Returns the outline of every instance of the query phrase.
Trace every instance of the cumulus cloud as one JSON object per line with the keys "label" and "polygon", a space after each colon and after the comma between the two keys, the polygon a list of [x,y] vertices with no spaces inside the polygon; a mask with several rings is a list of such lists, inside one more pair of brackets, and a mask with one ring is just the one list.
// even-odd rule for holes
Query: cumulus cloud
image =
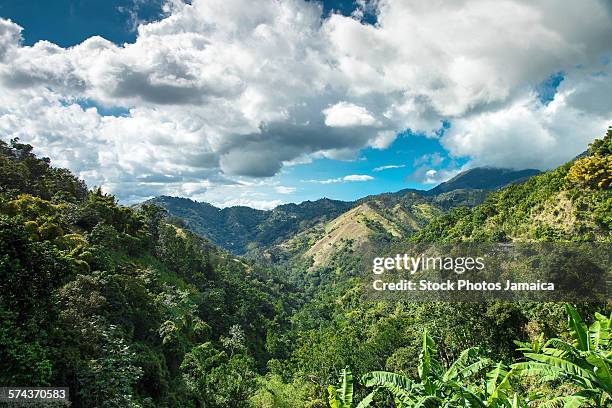
{"label": "cumulus cloud", "polygon": [[446,181],[450,179],[461,172],[462,170],[458,168],[451,168],[435,169],[422,166],[418,168],[407,177],[407,181],[410,181],[426,185],[436,185]]}
{"label": "cumulus cloud", "polygon": [[[332,15],[324,18],[319,4],[302,0],[259,0],[256,5],[248,0],[193,0],[189,4],[176,0],[166,3],[165,15],[158,21],[138,25],[136,42],[118,45],[96,36],[67,49],[45,41],[26,47],[21,42],[21,26],[0,18],[0,130],[3,138],[19,137],[86,179],[89,184],[100,185],[131,201],[157,194],[174,192],[213,199],[222,193],[238,194],[230,188],[242,177],[272,177],[288,163],[305,162],[314,157],[353,159],[363,147],[386,148],[406,129],[438,138],[442,120],[452,123],[440,141],[452,156],[469,158],[474,165],[547,168],[560,163],[584,149],[588,141],[602,133],[612,117],[611,65],[601,58],[612,53],[612,17],[610,7],[603,0],[572,2],[528,2],[523,0],[430,2],[395,0],[361,1],[353,16]],[[556,72],[564,72],[564,79],[550,103],[542,105],[533,89]],[[362,22],[364,14],[376,14],[376,26]],[[115,108],[124,113],[117,117],[104,113]]]}
{"label": "cumulus cloud", "polygon": [[469,156],[473,166],[493,164],[497,166],[518,169],[529,168],[548,169],[573,157],[584,150],[595,136],[601,136],[607,127],[612,123],[611,103],[603,94],[612,92],[612,86],[609,77],[592,76],[572,85],[562,84],[554,98],[548,105],[543,105],[533,93],[498,109],[478,113],[455,121],[453,126],[441,141],[451,154],[458,156]]}
{"label": "cumulus cloud", "polygon": [[5,60],[12,49],[17,48],[21,39],[21,34],[22,28],[16,24],[9,20],[0,19],[0,61]]}
{"label": "cumulus cloud", "polygon": [[429,154],[425,154],[417,158],[413,162],[414,170],[406,177],[406,181],[427,185],[438,184],[451,178],[470,167],[470,164],[461,166],[458,165],[455,160],[443,157],[439,152]]}
{"label": "cumulus cloud", "polygon": [[372,126],[378,123],[366,108],[342,101],[322,111],[324,112],[325,118],[325,125],[332,127]]}

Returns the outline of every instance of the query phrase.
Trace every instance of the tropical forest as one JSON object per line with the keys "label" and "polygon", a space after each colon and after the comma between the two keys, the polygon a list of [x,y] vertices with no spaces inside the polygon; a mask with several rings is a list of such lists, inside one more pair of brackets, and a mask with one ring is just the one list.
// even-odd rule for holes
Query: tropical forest
{"label": "tropical forest", "polygon": [[333,407],[612,407],[612,322],[610,302],[417,302],[374,300],[365,295],[359,249],[371,242],[384,247],[406,242],[612,242],[612,130],[608,129],[579,157],[549,172],[513,173],[482,169],[503,185],[471,185],[469,171],[430,191],[409,190],[365,197],[353,202],[322,200],[282,206],[266,211],[242,207],[220,209],[191,200],[162,196],[131,206],[120,205],[115,197],[96,187],[89,187],[66,169],[54,167],[51,159],[34,155],[32,146],[15,139],[0,145],[0,385],[68,386],[73,407]]}

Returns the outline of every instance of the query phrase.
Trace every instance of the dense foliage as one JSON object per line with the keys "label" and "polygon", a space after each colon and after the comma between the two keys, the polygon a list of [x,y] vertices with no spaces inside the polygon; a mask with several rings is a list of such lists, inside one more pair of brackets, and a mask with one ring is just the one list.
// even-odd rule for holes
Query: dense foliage
{"label": "dense foliage", "polygon": [[[51,167],[48,159],[37,158],[28,144],[0,143],[0,384],[68,386],[75,407],[348,407],[353,401],[383,407],[443,404],[450,406],[521,406],[527,401],[557,403],[595,401],[605,405],[610,385],[602,375],[609,367],[609,321],[594,312],[608,310],[604,304],[580,304],[571,316],[571,330],[564,324],[568,310],[560,303],[414,303],[373,300],[365,295],[360,270],[363,252],[357,243],[366,234],[368,243],[383,247],[403,241],[433,241],[584,240],[610,241],[612,202],[609,188],[601,183],[601,166],[585,166],[579,161],[595,157],[609,163],[610,131],[604,139],[593,144],[586,155],[562,167],[490,194],[482,204],[484,190],[456,190],[428,196],[412,191],[370,197],[344,208],[329,200],[278,209],[265,215],[241,207],[209,218],[199,213],[198,223],[220,235],[225,229],[244,239],[238,244],[251,255],[237,258],[187,229],[191,222],[169,217],[165,210],[149,202],[132,209],[118,204],[114,197],[97,188],[90,190],[68,171]],[[308,250],[338,237],[339,246],[320,263],[314,265]],[[251,221],[259,233],[245,237],[241,235]],[[588,329],[577,315],[595,316]],[[263,249],[246,248],[253,238]],[[578,183],[574,177],[598,182]],[[341,385],[328,388],[341,377]],[[218,239],[235,240],[233,234]]]}
{"label": "dense foliage", "polygon": [[437,219],[412,238],[417,241],[491,241],[496,242],[518,240],[554,241],[558,240],[577,241],[603,241],[610,242],[612,238],[612,202],[609,179],[612,172],[612,130],[608,130],[604,138],[595,141],[583,157],[544,174],[533,177],[521,184],[514,184],[489,195],[483,204],[471,209],[465,208],[457,208],[447,215]]}
{"label": "dense foliage", "polygon": [[301,230],[323,221],[327,221],[334,218],[352,207],[353,203],[335,200],[323,199],[312,202],[306,201],[300,204],[287,204],[281,205],[270,211],[265,211],[242,206],[229,207],[221,209],[206,203],[202,203],[183,198],[161,196],[150,200],[146,203],[158,205],[166,209],[171,216],[180,219],[191,230],[209,239],[217,245],[235,254],[241,255],[250,250],[268,246],[280,242]]}
{"label": "dense foliage", "polygon": [[164,222],[165,212],[159,207],[144,205],[138,211],[118,205],[113,197],[97,189],[88,192],[82,183],[69,173],[49,166],[49,160],[35,158],[31,147],[15,141],[0,144],[0,316],[0,385],[50,385],[71,387],[74,406],[92,407],[161,406],[242,406],[256,387],[256,378],[270,356],[265,344],[268,332],[276,333],[291,310],[291,288],[267,275],[263,270],[221,252],[198,236]]}
{"label": "dense foliage", "polygon": [[[367,372],[361,380],[366,388],[373,388],[372,392],[360,401],[356,408],[364,408],[385,400],[380,396],[388,395],[396,407],[503,407],[514,408],[534,406],[556,407],[609,406],[612,401],[612,361],[609,360],[612,316],[607,317],[597,313],[593,324],[588,329],[573,306],[566,304],[571,340],[552,338],[545,342],[543,333],[530,343],[517,342],[523,354],[522,360],[508,366],[500,362],[496,363],[484,356],[480,348],[475,347],[466,349],[446,368],[438,361],[435,343],[424,330],[416,380],[404,375],[383,371]],[[337,387],[330,385],[328,389],[330,406],[334,408],[351,408],[353,401],[353,376],[349,368],[340,371],[341,384]],[[547,393],[524,379],[532,379],[539,383],[555,383],[562,386]]]}
{"label": "dense foliage", "polygon": [[[230,252],[241,255],[261,249],[267,249],[302,233],[308,234],[314,230],[353,208],[365,204],[393,223],[400,230],[405,233],[412,233],[442,211],[459,206],[475,206],[483,201],[488,192],[513,182],[518,182],[540,172],[536,170],[511,171],[506,169],[484,168],[476,168],[465,172],[429,191],[408,189],[396,192],[369,196],[353,202],[324,199],[279,205],[272,210],[264,211],[242,206],[229,207],[221,209],[207,203],[199,202],[184,198],[162,196],[151,199],[146,203],[159,205],[167,210],[170,216],[180,221],[190,229]],[[432,214],[423,214],[423,211],[432,211]]]}

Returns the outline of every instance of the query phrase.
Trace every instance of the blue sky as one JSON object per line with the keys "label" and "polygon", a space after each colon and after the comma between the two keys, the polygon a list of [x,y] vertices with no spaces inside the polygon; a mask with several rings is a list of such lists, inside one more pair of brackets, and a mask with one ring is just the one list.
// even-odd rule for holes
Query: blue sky
{"label": "blue sky", "polygon": [[[296,191],[276,197],[280,199],[298,202],[323,197],[346,200],[353,200],[367,195],[400,190],[406,188],[429,189],[434,183],[427,184],[407,179],[414,170],[413,162],[424,155],[437,153],[446,158],[446,152],[435,139],[405,133],[386,149],[365,148],[355,159],[346,160],[316,159],[310,163],[286,167],[276,179],[284,186],[288,186]],[[23,36],[25,44],[31,45],[40,40],[47,40],[64,47],[73,46],[96,34],[118,44],[134,42],[136,38],[135,19],[144,22],[158,19],[163,16],[161,0],[114,0],[110,1],[88,0],[34,0],[26,2],[18,0],[0,0],[0,16],[11,18],[24,28]],[[322,2],[325,15],[335,11],[349,16],[355,8],[355,2],[348,0],[331,0]],[[374,180],[359,182],[342,182],[326,184],[315,183],[311,180],[331,180],[354,174],[370,175]],[[103,115],[125,115],[126,109],[103,107],[89,101],[80,102],[84,107],[97,106]],[[383,166],[403,166],[377,171],[372,170]],[[369,16],[367,21],[372,22],[373,17]]]}
{"label": "blue sky", "polygon": [[[5,138],[18,136],[59,165],[69,167],[91,185],[100,185],[128,204],[159,194],[181,195],[222,205],[244,204],[266,208],[282,202],[297,202],[325,197],[351,200],[367,195],[409,188],[427,189],[472,165],[549,169],[580,152],[611,117],[609,103],[603,101],[608,91],[610,12],[597,0],[589,0],[579,9],[526,9],[517,2],[518,19],[489,18],[498,12],[485,2],[458,9],[451,1],[436,8],[394,0],[324,1],[320,24],[312,24],[313,8],[305,1],[278,2],[261,0],[256,10],[247,0],[191,0],[188,6],[163,7],[167,0],[0,0],[0,16],[16,24],[0,21],[0,50],[14,53],[0,65],[6,100],[4,110],[0,109],[0,126]],[[577,21],[588,20],[593,32],[583,36],[565,23],[569,15]],[[266,68],[259,77],[244,67],[260,60]],[[482,23],[464,26],[465,15]],[[147,30],[139,36],[137,25],[149,23]],[[10,33],[21,33],[21,44]],[[533,25],[541,15],[552,16]],[[90,39],[97,35],[112,43]],[[222,53],[237,48],[233,57]],[[59,47],[41,45],[44,39]],[[254,35],[263,39],[249,45]],[[202,51],[217,50],[202,58]],[[496,44],[505,44],[501,53]]]}
{"label": "blue sky", "polygon": [[95,35],[99,35],[118,44],[126,42],[132,42],[137,38],[134,23],[134,17],[145,21],[157,19],[162,15],[162,1],[158,0],[135,1],[131,0],[31,0],[27,1],[15,0],[0,0],[0,15],[13,20],[24,28],[23,37],[25,44],[31,45],[40,40],[47,40],[63,47],[73,46]]}
{"label": "blue sky", "polygon": [[[163,16],[162,7],[164,0],[26,0],[0,0],[0,16],[11,19],[26,29],[23,34],[25,44],[31,45],[40,40],[47,40],[55,43],[63,47],[73,46],[94,35],[99,35],[118,44],[135,41],[136,37],[135,23],[156,20]],[[326,14],[334,11],[349,15],[356,8],[353,0],[327,0],[321,2]]]}
{"label": "blue sky", "polygon": [[[314,196],[331,197],[344,200],[350,200],[372,194],[397,191],[405,188],[424,189],[429,189],[438,182],[426,184],[410,179],[410,175],[425,163],[419,163],[419,159],[426,159],[428,155],[439,155],[443,161],[435,167],[444,168],[451,163],[447,153],[440,145],[438,140],[409,134],[402,134],[386,149],[367,148],[362,150],[357,160],[343,161],[324,159],[319,159],[309,164],[287,167],[279,177],[282,185],[295,185],[297,180],[298,189],[293,195],[297,201],[310,199]],[[374,178],[370,181],[358,182],[342,182],[325,184],[313,183],[312,180],[326,180],[339,178],[350,174],[368,175]],[[452,160],[453,164],[452,168],[459,168],[468,160],[461,158]]]}

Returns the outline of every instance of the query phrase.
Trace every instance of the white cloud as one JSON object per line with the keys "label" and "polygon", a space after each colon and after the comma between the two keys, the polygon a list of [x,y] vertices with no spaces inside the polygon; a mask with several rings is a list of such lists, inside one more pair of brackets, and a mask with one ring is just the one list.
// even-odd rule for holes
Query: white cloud
{"label": "white cloud", "polygon": [[438,184],[447,180],[453,177],[459,173],[468,169],[472,165],[468,164],[461,166],[459,166],[454,160],[443,157],[440,153],[436,152],[435,153],[427,154],[421,156],[415,159],[413,163],[414,169],[406,178],[407,181],[428,185]]}
{"label": "white cloud", "polygon": [[448,180],[460,173],[460,169],[445,169],[439,170],[431,169],[425,172],[425,176],[422,180],[422,184],[439,184]]}
{"label": "white cloud", "polygon": [[343,176],[343,181],[369,181],[374,179],[374,177],[367,175],[349,175],[344,177]]}
{"label": "white cloud", "polygon": [[407,181],[415,182],[419,184],[428,185],[436,185],[446,181],[450,179],[466,169],[467,168],[459,168],[453,167],[438,169],[429,168],[426,166],[419,167],[412,173],[407,177]]}
{"label": "white cloud", "polygon": [[320,180],[304,180],[307,182],[321,184],[332,184],[348,182],[360,182],[369,181],[374,179],[374,177],[367,175],[360,175],[354,174],[356,175],[348,175],[343,177],[330,179]]}
{"label": "white cloud", "polygon": [[[612,106],[612,102],[604,98],[603,94],[612,92],[612,85],[607,77],[593,77],[578,84],[568,85],[564,83],[552,102],[546,106],[541,104],[535,95],[531,94],[499,109],[478,113],[456,121],[450,130],[442,139],[442,143],[452,155],[472,157],[471,164],[475,166],[493,164],[502,167],[521,169],[526,168],[549,169],[575,156],[584,150],[594,137],[601,137],[606,128],[612,123],[612,113],[605,114],[606,106]],[[602,96],[598,101],[590,91],[587,96],[581,94],[581,89],[594,87],[599,87]],[[583,109],[582,103],[598,105],[590,109]],[[597,112],[598,108],[602,108],[602,112]]]}
{"label": "white cloud", "polygon": [[285,203],[281,200],[255,200],[243,198],[235,198],[237,199],[232,199],[221,202],[213,202],[212,204],[216,206],[221,208],[239,206],[244,206],[262,210],[270,210]]}
{"label": "white cloud", "polygon": [[407,166],[405,165],[383,165],[385,166],[380,166],[373,169],[374,172],[385,171],[383,170],[395,169],[404,168]]}
{"label": "white cloud", "polygon": [[397,131],[389,130],[384,130],[376,133],[376,136],[369,142],[369,146],[380,150],[388,148],[395,140],[397,137]]}
{"label": "white cloud", "polygon": [[439,153],[437,152],[429,154],[425,154],[417,158],[413,161],[413,166],[417,166],[423,164],[427,164],[431,166],[439,166],[446,159]]}
{"label": "white cloud", "polygon": [[366,108],[342,101],[324,110],[323,113],[325,116],[325,125],[332,127],[342,127],[365,126],[372,126],[377,125],[377,121]]}
{"label": "white cloud", "polygon": [[276,186],[275,189],[276,192],[280,194],[290,194],[295,192],[297,188],[293,187],[281,186]]}
{"label": "white cloud", "polygon": [[22,28],[16,24],[9,20],[0,19],[0,61],[7,59],[9,53],[18,47],[19,43],[21,40],[21,34]]}
{"label": "white cloud", "polygon": [[[279,172],[286,163],[304,162],[313,157],[348,159],[365,147],[388,148],[399,132],[408,128],[434,136],[443,119],[451,121],[451,127],[440,140],[452,155],[470,157],[474,165],[546,168],[561,163],[585,148],[588,141],[602,133],[612,118],[611,82],[612,64],[601,64],[601,56],[612,54],[612,8],[605,1],[557,2],[527,2],[523,0],[430,2],[394,0],[363,2],[354,17],[335,15],[323,20],[319,4],[300,0],[261,0],[254,4],[246,0],[194,0],[188,5],[176,0],[168,3],[164,19],[139,26],[136,43],[117,45],[96,36],[68,49],[43,41],[31,46],[21,45],[21,26],[0,18],[0,131],[3,138],[20,137],[59,164],[71,168],[89,183],[107,187],[128,201],[163,193],[234,197],[239,193],[226,187],[242,176],[269,177]],[[563,71],[566,76],[553,102],[542,105],[531,90],[552,73]],[[121,117],[104,116],[97,108],[82,108],[84,102],[107,109],[120,107],[126,113]],[[362,24],[361,15],[376,8],[377,25]]]}

